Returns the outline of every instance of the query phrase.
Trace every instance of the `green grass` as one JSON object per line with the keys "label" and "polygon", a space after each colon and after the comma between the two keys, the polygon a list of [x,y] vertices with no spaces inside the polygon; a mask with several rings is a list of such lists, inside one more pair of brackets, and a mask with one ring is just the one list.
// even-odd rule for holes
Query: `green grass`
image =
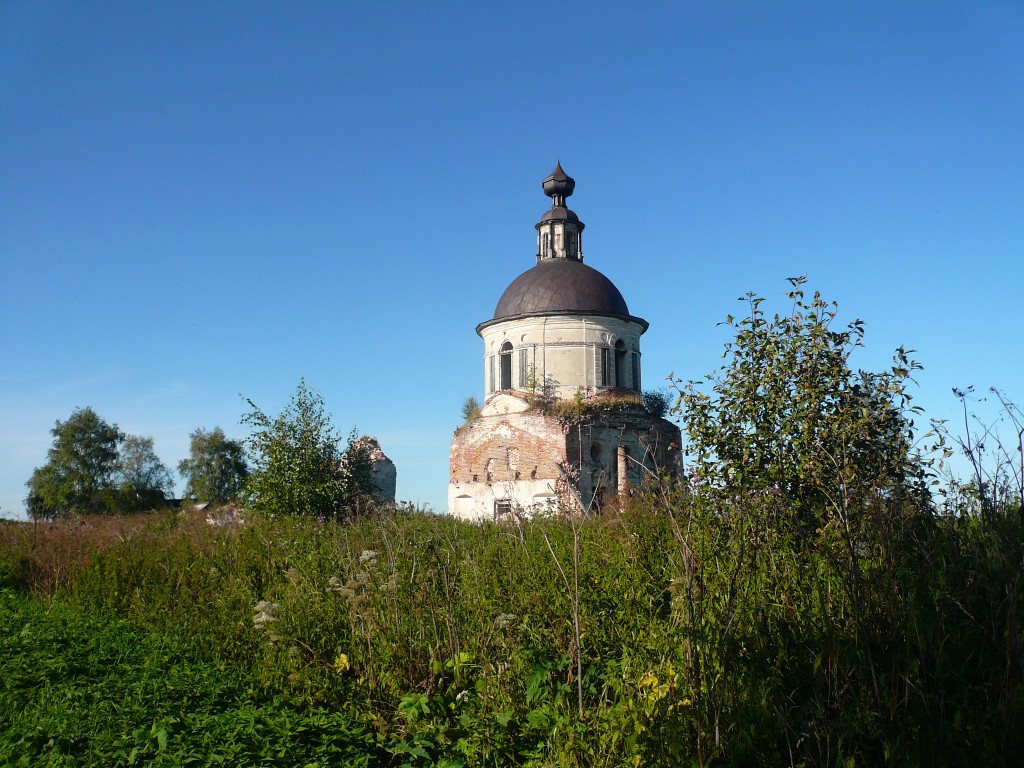
{"label": "green grass", "polygon": [[0,635],[0,765],[105,765],[136,764],[241,765],[534,766],[959,765],[1015,766],[1024,747],[1024,520],[1012,513],[994,519],[923,517],[881,498],[864,507],[865,524],[849,534],[832,527],[802,533],[777,497],[749,495],[724,502],[689,495],[643,499],[625,513],[573,523],[545,519],[520,528],[398,513],[370,516],[342,524],[300,518],[251,516],[245,527],[209,527],[202,516],[175,513],[0,526]]}
{"label": "green grass", "polygon": [[265,692],[250,676],[224,665],[216,665],[196,658],[179,639],[163,634],[140,631],[126,622],[87,615],[79,609],[16,595],[9,589],[0,591],[0,764],[15,766],[98,766],[160,765],[173,766],[366,766],[380,764],[380,754],[368,732],[338,714],[321,710],[303,711]]}

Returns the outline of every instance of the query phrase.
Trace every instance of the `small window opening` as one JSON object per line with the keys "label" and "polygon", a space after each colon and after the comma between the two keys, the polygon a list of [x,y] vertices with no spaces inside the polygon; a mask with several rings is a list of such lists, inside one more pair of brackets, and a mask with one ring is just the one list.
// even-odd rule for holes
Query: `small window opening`
{"label": "small window opening", "polygon": [[495,521],[507,521],[512,519],[512,499],[496,499],[494,503],[494,517]]}
{"label": "small window opening", "polygon": [[609,386],[610,382],[609,347],[602,347],[600,350],[600,377],[599,375],[600,386],[605,387]]}

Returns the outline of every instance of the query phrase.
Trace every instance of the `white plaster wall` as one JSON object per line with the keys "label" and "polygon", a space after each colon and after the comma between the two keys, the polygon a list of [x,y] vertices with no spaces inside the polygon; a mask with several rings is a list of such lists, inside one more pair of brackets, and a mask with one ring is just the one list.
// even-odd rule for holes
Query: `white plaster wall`
{"label": "white plaster wall", "polygon": [[472,521],[494,520],[495,501],[501,499],[509,499],[513,501],[513,507],[527,518],[536,512],[535,505],[539,504],[544,509],[549,499],[551,504],[555,504],[554,483],[549,480],[520,480],[489,483],[479,482],[453,483],[449,485],[448,504],[449,513],[461,519]]}
{"label": "white plaster wall", "polygon": [[597,361],[600,347],[609,347],[609,383],[615,383],[615,343],[621,338],[626,348],[624,379],[629,388],[633,388],[631,354],[640,352],[640,337],[645,330],[640,323],[610,317],[560,315],[510,320],[489,326],[481,331],[485,349],[483,364],[485,391],[490,398],[497,390],[498,381],[493,388],[490,381],[491,355],[496,379],[500,378],[500,348],[506,340],[512,344],[512,388],[522,390],[520,372],[521,361],[520,350],[527,349],[527,366],[534,366],[538,385],[548,386],[547,394],[564,399],[572,399],[580,388],[587,395],[609,387],[602,387],[598,378]]}

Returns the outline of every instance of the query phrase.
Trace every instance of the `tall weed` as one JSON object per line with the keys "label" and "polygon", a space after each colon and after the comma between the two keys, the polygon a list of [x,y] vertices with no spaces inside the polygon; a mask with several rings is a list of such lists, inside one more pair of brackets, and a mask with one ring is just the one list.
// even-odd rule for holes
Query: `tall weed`
{"label": "tall weed", "polygon": [[858,498],[860,527],[801,531],[784,503],[770,491],[729,499],[653,489],[616,515],[573,522],[543,519],[522,527],[465,524],[450,518],[391,512],[340,524],[305,518],[253,518],[239,528],[216,528],[189,514],[161,514],[146,518],[0,527],[0,550],[8,583],[156,633],[173,634],[209,661],[234,664],[291,702],[343,714],[375,732],[395,765],[603,765],[948,764],[979,754],[991,765],[1008,764],[1018,748],[1024,693],[1018,672],[1024,660],[1020,622],[1023,529],[1017,515],[988,520],[923,516],[899,498]]}

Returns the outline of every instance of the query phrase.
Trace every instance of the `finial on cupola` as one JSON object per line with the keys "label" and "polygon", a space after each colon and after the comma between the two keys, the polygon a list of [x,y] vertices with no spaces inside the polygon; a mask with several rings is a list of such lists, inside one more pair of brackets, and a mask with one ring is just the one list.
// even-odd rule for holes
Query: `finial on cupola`
{"label": "finial on cupola", "polygon": [[566,174],[562,168],[559,161],[556,161],[556,166],[552,173],[543,180],[542,185],[544,193],[553,199],[553,207],[565,206],[565,199],[573,194],[575,184],[575,180]]}

